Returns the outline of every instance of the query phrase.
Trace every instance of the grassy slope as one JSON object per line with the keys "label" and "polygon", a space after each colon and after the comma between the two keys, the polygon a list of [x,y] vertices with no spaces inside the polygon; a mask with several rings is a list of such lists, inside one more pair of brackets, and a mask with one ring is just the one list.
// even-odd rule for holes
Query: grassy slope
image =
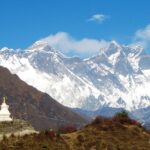
{"label": "grassy slope", "polygon": [[38,134],[26,135],[22,137],[16,137],[12,136],[8,139],[4,137],[3,141],[1,141],[0,146],[0,150],[5,150],[3,149],[10,150],[32,150],[41,150],[45,149],[52,150],[150,150],[150,133],[143,128],[137,123],[131,120],[123,121],[125,120],[107,119],[101,119],[97,120],[89,125],[88,125],[82,129],[72,133],[60,135],[55,135],[55,133],[53,132],[42,132]]}
{"label": "grassy slope", "polygon": [[144,131],[144,129],[133,125],[134,126],[117,126],[116,125],[112,126],[94,127],[89,126],[80,131],[79,131],[75,133],[65,135],[64,138],[70,147],[71,150],[116,150],[150,150],[150,134]]}

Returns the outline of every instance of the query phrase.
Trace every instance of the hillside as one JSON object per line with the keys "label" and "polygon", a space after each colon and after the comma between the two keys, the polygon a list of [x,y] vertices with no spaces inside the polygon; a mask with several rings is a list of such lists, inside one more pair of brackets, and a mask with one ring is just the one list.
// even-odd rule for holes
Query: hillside
{"label": "hillside", "polygon": [[111,118],[109,118],[97,117],[91,124],[80,130],[71,134],[68,134],[64,136],[65,139],[69,145],[71,150],[78,150],[76,149],[85,150],[132,150],[136,149],[137,150],[149,150],[150,148],[150,132],[146,131],[140,124],[134,120],[130,119],[126,113],[124,112],[120,112],[122,113],[118,113],[115,117]]}
{"label": "hillside", "polygon": [[[9,72],[6,68],[0,67],[0,97],[7,96],[7,103],[9,104],[11,113],[13,118],[21,119],[26,120],[31,123],[34,128],[38,130],[53,128],[57,128],[60,126],[67,124],[74,124],[77,126],[82,126],[86,121],[81,117],[77,114],[73,112],[69,109],[61,105],[48,95],[39,91],[31,86],[27,85],[26,83],[19,79],[17,75],[14,75]],[[40,82],[38,80],[38,78],[36,82]],[[0,100],[0,103],[2,103],[2,100]]]}
{"label": "hillside", "polygon": [[55,134],[54,131],[48,131],[42,132],[38,134],[27,135],[23,137],[16,137],[12,136],[8,139],[4,138],[0,143],[1,147],[0,146],[0,150],[5,149],[10,150],[8,149],[14,150],[19,149],[28,150],[32,147],[33,150],[39,150],[43,149],[54,150],[149,150],[150,148],[150,132],[146,131],[140,124],[133,120],[129,118],[117,116],[111,119],[99,117],[95,119],[92,123],[77,131],[72,133],[64,134]]}
{"label": "hillside", "polygon": [[14,135],[18,135],[16,136],[20,135],[21,136],[26,134],[37,133],[37,131],[35,131],[33,127],[27,122],[23,120],[14,119],[13,121],[9,122],[0,122],[0,140],[2,140],[4,135],[8,137],[12,135],[12,134]]}

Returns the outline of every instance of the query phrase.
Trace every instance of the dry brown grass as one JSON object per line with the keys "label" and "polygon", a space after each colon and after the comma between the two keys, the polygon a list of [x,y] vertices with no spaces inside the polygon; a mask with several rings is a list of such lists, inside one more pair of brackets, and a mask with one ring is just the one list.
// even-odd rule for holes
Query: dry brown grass
{"label": "dry brown grass", "polygon": [[[139,123],[134,120],[130,119],[123,111],[124,114],[117,114],[114,118],[110,118],[98,117],[89,125],[88,125],[83,129],[77,132],[75,132],[73,136],[69,135],[71,134],[65,135],[65,139],[69,146],[70,144],[70,150],[107,150],[150,150],[150,133],[143,128]],[[69,139],[66,139],[68,135]]]}
{"label": "dry brown grass", "polygon": [[116,119],[116,118],[104,118],[100,117],[95,119],[90,125],[88,125],[82,129],[75,132],[61,135],[51,131],[42,132],[38,134],[27,135],[23,137],[15,137],[14,135],[9,138],[4,137],[4,139],[0,144],[0,150],[32,150],[41,150],[45,149],[52,150],[150,150],[150,133],[148,132],[143,128],[138,123],[127,117],[126,116],[123,120],[120,116]]}

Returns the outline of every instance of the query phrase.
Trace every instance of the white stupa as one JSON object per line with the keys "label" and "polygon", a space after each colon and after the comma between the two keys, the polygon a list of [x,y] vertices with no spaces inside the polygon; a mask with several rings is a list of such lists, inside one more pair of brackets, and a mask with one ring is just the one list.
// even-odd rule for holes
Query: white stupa
{"label": "white stupa", "polygon": [[7,98],[3,97],[3,102],[1,106],[0,115],[0,122],[8,122],[12,121],[12,118],[9,116],[11,115],[9,111],[9,107],[6,103],[6,99]]}

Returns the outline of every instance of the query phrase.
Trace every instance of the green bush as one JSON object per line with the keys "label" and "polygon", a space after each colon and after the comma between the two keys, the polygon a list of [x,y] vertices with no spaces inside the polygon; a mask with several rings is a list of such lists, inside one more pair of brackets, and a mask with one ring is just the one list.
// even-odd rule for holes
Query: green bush
{"label": "green bush", "polygon": [[124,110],[123,111],[116,113],[115,117],[124,118],[129,118],[128,112]]}

